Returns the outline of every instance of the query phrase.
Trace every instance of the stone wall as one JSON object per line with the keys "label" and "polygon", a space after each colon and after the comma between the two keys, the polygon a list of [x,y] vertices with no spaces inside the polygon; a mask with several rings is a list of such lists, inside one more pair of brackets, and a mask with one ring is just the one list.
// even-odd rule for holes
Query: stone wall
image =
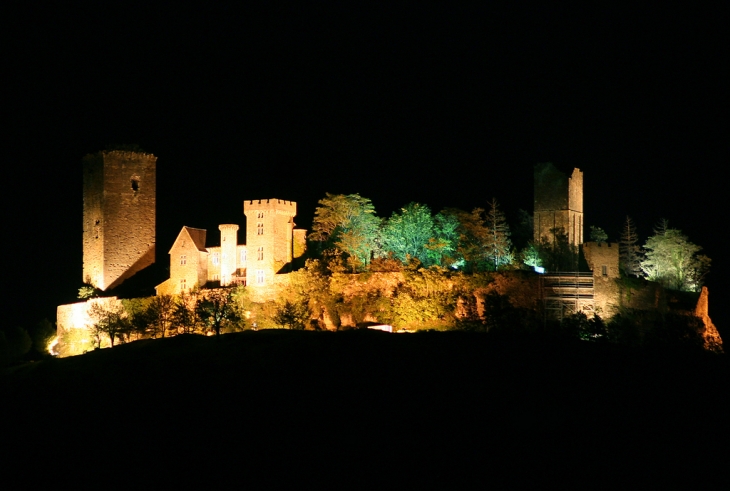
{"label": "stone wall", "polygon": [[102,290],[114,287],[141,270],[154,263],[155,254],[156,198],[156,156],[149,154],[121,151],[106,151],[85,157],[83,161],[83,280]]}
{"label": "stone wall", "polygon": [[612,316],[620,304],[621,291],[616,280],[620,277],[619,264],[619,243],[604,243],[588,242],[582,245],[583,254],[589,267],[593,271],[594,283],[594,299],[596,311],[601,317],[608,318]]}

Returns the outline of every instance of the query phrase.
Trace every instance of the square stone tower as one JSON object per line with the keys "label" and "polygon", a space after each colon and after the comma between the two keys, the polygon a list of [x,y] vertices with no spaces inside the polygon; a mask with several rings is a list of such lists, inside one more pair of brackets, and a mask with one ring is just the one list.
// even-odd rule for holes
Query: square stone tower
{"label": "square stone tower", "polygon": [[271,285],[274,280],[273,275],[280,272],[293,258],[293,237],[294,223],[293,219],[296,215],[296,202],[275,199],[251,200],[244,201],[244,212],[246,219],[247,272],[246,286],[259,287]]}
{"label": "square stone tower", "polygon": [[114,287],[141,270],[154,263],[155,257],[156,195],[156,156],[146,153],[114,150],[86,156],[83,160],[83,281],[103,290]]}
{"label": "square stone tower", "polygon": [[552,163],[543,163],[535,166],[534,173],[534,240],[539,243],[544,237],[551,243],[554,239],[553,229],[561,230],[568,236],[568,243],[578,248],[583,242],[583,226],[584,222],[583,209],[583,173],[576,167],[570,177],[555,168]]}

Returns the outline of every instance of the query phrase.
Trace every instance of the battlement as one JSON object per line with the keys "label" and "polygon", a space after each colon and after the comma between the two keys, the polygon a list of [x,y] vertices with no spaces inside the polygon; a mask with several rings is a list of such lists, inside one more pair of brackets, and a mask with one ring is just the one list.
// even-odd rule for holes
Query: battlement
{"label": "battlement", "polygon": [[220,224],[218,227],[220,231],[238,231],[239,229],[239,225],[235,224]]}
{"label": "battlement", "polygon": [[296,202],[277,199],[264,199],[260,200],[244,200],[244,215],[251,211],[273,211],[284,214],[294,216],[296,215]]}

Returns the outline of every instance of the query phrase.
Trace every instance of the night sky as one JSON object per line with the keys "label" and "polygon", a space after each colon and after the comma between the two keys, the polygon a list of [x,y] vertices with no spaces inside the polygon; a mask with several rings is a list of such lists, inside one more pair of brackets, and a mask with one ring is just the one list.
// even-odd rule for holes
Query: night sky
{"label": "night sky", "polygon": [[209,245],[218,243],[218,223],[243,223],[242,200],[278,197],[299,203],[298,226],[309,228],[317,201],[327,193],[358,193],[371,199],[381,217],[412,201],[428,204],[435,212],[446,206],[474,209],[496,197],[510,219],[520,208],[532,210],[532,166],[550,160],[567,173],[577,166],[585,173],[585,224],[601,226],[617,241],[625,215],[633,216],[643,243],[659,218],[666,218],[714,259],[709,284],[711,316],[720,325],[727,317],[720,308],[727,303],[724,217],[728,207],[722,161],[727,163],[728,65],[725,13],[666,6],[660,11],[649,9],[475,8],[358,7],[348,6],[304,6],[298,3],[248,9],[194,5],[160,8],[132,5],[95,11],[58,7],[14,12],[4,65],[5,206],[6,270],[11,296],[6,321],[24,325],[55,314],[55,305],[74,301],[81,283],[81,157],[110,145],[135,143],[158,157],[158,260],[167,264],[167,252],[182,225],[209,229]]}

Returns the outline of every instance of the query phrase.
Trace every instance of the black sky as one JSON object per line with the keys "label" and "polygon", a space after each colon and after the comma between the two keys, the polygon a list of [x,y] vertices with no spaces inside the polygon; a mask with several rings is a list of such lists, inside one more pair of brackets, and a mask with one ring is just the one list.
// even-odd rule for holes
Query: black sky
{"label": "black sky", "polygon": [[12,321],[53,315],[55,304],[73,301],[81,280],[81,157],[115,143],[135,143],[158,156],[158,256],[161,261],[182,225],[206,228],[215,243],[218,223],[243,223],[242,200],[275,197],[299,202],[298,226],[309,227],[316,203],[326,193],[358,193],[371,199],[381,217],[412,201],[426,203],[435,211],[447,206],[483,208],[494,195],[509,215],[532,206],[532,166],[549,160],[568,173],[575,166],[585,172],[585,223],[603,227],[615,241],[627,213],[636,220],[643,241],[659,218],[666,217],[714,260],[710,281],[712,318],[722,317],[719,307],[726,302],[723,217],[727,209],[724,173],[727,157],[728,63],[725,12],[679,8],[648,9],[527,7],[440,8],[277,5],[268,8],[187,4],[176,8],[128,5],[96,9],[14,7],[5,60],[5,228],[11,252],[9,273],[20,310]]}

